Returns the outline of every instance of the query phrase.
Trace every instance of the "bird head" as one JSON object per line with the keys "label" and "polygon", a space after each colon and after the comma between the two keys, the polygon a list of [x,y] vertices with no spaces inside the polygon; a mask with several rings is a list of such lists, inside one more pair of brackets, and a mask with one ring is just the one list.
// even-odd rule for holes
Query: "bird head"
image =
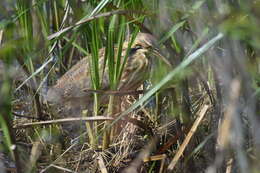
{"label": "bird head", "polygon": [[156,47],[156,45],[157,41],[155,37],[150,34],[146,33],[138,33],[138,34],[133,44],[135,47],[139,47],[144,49],[148,49]]}
{"label": "bird head", "polygon": [[172,66],[170,62],[163,56],[158,47],[158,41],[153,35],[146,33],[138,33],[132,47],[135,49],[139,49],[144,52],[144,53],[149,52],[153,54],[157,57],[159,58],[170,67]]}

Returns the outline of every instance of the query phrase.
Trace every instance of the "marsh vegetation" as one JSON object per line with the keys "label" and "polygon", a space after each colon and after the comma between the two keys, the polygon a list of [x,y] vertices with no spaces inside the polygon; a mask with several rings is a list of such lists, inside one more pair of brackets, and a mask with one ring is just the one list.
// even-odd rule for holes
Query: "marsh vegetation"
{"label": "marsh vegetation", "polygon": [[94,172],[122,172],[127,173],[144,172],[173,172],[180,173],[184,172],[229,173],[233,172],[252,173],[260,171],[259,91],[260,55],[260,1],[178,0],[29,0],[2,0],[0,4],[0,161],[0,172]]}

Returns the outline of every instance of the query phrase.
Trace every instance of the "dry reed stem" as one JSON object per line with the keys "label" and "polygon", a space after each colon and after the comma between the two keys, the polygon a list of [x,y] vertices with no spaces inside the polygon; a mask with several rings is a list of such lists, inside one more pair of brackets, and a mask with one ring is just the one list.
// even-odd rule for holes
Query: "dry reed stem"
{"label": "dry reed stem", "polygon": [[101,173],[108,173],[108,172],[103,159],[101,155],[99,154],[98,158],[97,156],[98,163]]}
{"label": "dry reed stem", "polygon": [[236,106],[239,95],[240,89],[240,81],[236,79],[234,79],[231,83],[230,94],[229,99],[230,97],[230,101],[224,114],[224,118],[219,129],[219,135],[217,139],[219,148],[221,150],[225,149],[228,145],[230,140],[230,133],[232,120],[232,116],[234,116],[236,110]]}
{"label": "dry reed stem", "polygon": [[43,146],[41,142],[40,141],[36,141],[38,142],[33,143],[33,146],[31,150],[30,161],[28,165],[27,172],[31,172],[33,169],[35,165],[36,167],[36,163],[42,152],[43,148]]}
{"label": "dry reed stem", "polygon": [[115,119],[111,117],[100,116],[96,116],[94,117],[86,117],[72,118],[68,118],[52,120],[44,121],[37,122],[27,123],[20,125],[14,126],[14,128],[26,128],[37,125],[50,125],[55,124],[68,123],[78,121],[111,121]]}
{"label": "dry reed stem", "polygon": [[[114,11],[107,12],[99,14],[98,14],[94,16],[89,17],[85,19],[83,19],[79,21],[73,25],[67,27],[62,29],[59,31],[48,36],[47,39],[50,40],[51,40],[58,37],[72,29],[76,27],[91,21],[96,19],[99,18],[104,17],[108,17],[112,16],[116,14],[126,14],[131,12],[132,11],[120,10],[116,10]],[[139,13],[141,13],[140,11]]]}
{"label": "dry reed stem", "polygon": [[3,30],[0,30],[0,44],[1,46],[3,35]]}
{"label": "dry reed stem", "polygon": [[161,154],[159,155],[151,156],[143,159],[143,162],[155,161],[162,160],[167,156],[165,154]]}
{"label": "dry reed stem", "polygon": [[191,138],[194,134],[195,133],[198,126],[205,115],[209,107],[209,105],[204,105],[204,106],[201,110],[198,117],[197,118],[194,123],[186,137],[183,142],[179,149],[172,160],[168,167],[168,170],[172,171],[176,165],[179,159],[183,153]]}

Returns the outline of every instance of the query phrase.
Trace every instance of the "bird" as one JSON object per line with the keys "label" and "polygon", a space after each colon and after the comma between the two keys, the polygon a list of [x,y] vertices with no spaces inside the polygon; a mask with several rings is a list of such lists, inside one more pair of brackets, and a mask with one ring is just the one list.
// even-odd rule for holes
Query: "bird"
{"label": "bird", "polygon": [[[91,78],[89,62],[90,55],[80,60],[78,63],[77,63],[60,78],[57,80],[56,84],[48,89],[47,93],[46,100],[51,103],[63,105],[70,102],[69,106],[65,106],[66,108],[78,106],[82,104],[87,106],[89,110],[93,104],[93,93],[89,92],[86,92],[86,90],[91,89]],[[141,33],[140,31],[137,35],[132,45],[123,70],[120,81],[116,90],[121,91],[135,90],[142,85],[144,81],[148,79],[153,59],[153,54],[161,58],[166,64],[170,64],[167,59],[162,56],[157,47],[158,40],[152,35],[148,33]],[[101,48],[99,51],[99,65],[101,80],[102,85],[100,89],[106,91],[110,89],[109,83],[108,68],[104,67],[105,48]],[[124,41],[122,49],[122,58],[126,55],[128,45],[128,41]],[[101,98],[101,102],[107,102],[105,97]],[[77,112],[75,116],[80,116],[80,112]],[[69,115],[75,114],[70,112]]]}

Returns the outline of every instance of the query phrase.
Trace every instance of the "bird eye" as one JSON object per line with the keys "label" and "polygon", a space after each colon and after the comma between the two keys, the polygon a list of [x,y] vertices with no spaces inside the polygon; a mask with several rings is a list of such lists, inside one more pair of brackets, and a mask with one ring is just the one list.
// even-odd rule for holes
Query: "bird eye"
{"label": "bird eye", "polygon": [[143,47],[139,44],[137,44],[137,46],[136,44],[134,48],[137,49],[142,49]]}

